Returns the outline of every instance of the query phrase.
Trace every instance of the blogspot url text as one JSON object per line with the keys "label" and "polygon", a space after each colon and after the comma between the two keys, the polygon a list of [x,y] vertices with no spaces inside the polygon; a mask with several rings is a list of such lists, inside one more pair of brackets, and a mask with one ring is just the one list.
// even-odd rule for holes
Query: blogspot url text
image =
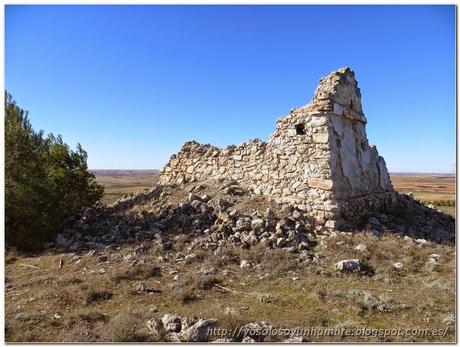
{"label": "blogspot url text", "polygon": [[398,336],[411,337],[438,337],[445,338],[449,328],[430,329],[428,328],[372,328],[368,327],[356,328],[327,328],[323,327],[305,328],[276,328],[268,327],[260,329],[252,329],[244,326],[233,330],[222,328],[216,328],[210,329],[209,334],[216,337],[259,336],[266,336],[289,337],[295,336],[314,337],[328,336],[357,337],[362,337],[385,338]]}

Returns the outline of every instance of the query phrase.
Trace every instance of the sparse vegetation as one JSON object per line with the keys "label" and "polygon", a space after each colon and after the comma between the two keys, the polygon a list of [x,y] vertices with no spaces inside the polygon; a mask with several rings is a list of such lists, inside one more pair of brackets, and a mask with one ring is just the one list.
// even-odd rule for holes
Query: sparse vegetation
{"label": "sparse vegetation", "polygon": [[[166,235],[173,244],[172,249],[165,252],[158,240],[152,240],[142,253],[135,253],[136,244],[127,244],[90,255],[84,253],[77,259],[73,253],[56,254],[44,253],[33,257],[7,252],[6,277],[5,309],[7,328],[6,341],[71,341],[76,342],[155,341],[156,337],[149,335],[145,321],[171,312],[187,317],[214,318],[219,321],[219,327],[233,329],[251,322],[265,321],[279,327],[341,327],[450,328],[444,337],[408,336],[394,336],[384,339],[388,342],[409,341],[436,341],[451,342],[455,340],[455,326],[450,323],[455,312],[455,247],[431,242],[421,245],[412,240],[405,240],[402,234],[385,233],[377,238],[369,232],[339,233],[319,239],[310,257],[300,260],[297,254],[278,249],[271,250],[257,245],[244,250],[238,247],[224,247],[217,254],[211,249],[193,248],[188,251],[194,238],[189,235]],[[375,270],[372,276],[359,273],[340,273],[333,269],[335,261],[358,258]],[[316,337],[312,341],[354,342],[356,337]],[[136,290],[139,281],[158,290],[151,293]],[[368,336],[359,338],[359,342],[378,342],[384,338]],[[127,255],[134,255],[135,262],[126,262],[123,258]],[[247,268],[240,268],[241,260],[247,260],[251,265]],[[437,263],[427,264],[433,254],[437,255]],[[99,262],[100,254],[107,255],[107,261]],[[362,243],[367,247],[360,251],[354,249]],[[203,273],[211,267],[216,268],[209,274]],[[58,267],[61,258],[65,259],[62,268]],[[183,258],[191,252],[195,257]],[[48,309],[42,311],[44,302]],[[402,267],[394,267],[397,261]]]}
{"label": "sparse vegetation", "polygon": [[[7,341],[125,341],[145,341],[152,338],[145,329],[145,322],[151,318],[174,312],[187,317],[195,316],[218,319],[220,327],[235,328],[250,322],[264,320],[281,327],[332,327],[345,323],[352,327],[408,327],[445,328],[443,320],[454,311],[455,293],[455,247],[433,243],[421,246],[398,235],[388,234],[378,238],[369,233],[355,233],[348,235],[342,234],[326,239],[316,262],[301,262],[295,267],[283,265],[284,271],[278,271],[283,253],[288,263],[295,258],[288,253],[268,250],[262,255],[257,249],[244,251],[243,256],[255,263],[250,269],[240,269],[238,250],[224,250],[223,253],[238,257],[237,261],[213,264],[216,257],[212,251],[201,250],[199,262],[177,263],[174,258],[161,263],[162,276],[143,279],[147,283],[152,283],[163,292],[159,294],[137,293],[132,296],[133,285],[141,279],[113,281],[109,275],[80,275],[84,271],[99,268],[98,256],[85,256],[81,263],[67,261],[60,273],[60,283],[75,283],[67,286],[52,286],[56,273],[56,265],[62,255],[47,254],[33,258],[20,257],[14,262],[7,265],[8,282],[12,287],[6,293]],[[332,267],[337,259],[361,258],[376,270],[372,277],[358,274],[339,274]],[[133,265],[134,268],[157,263],[158,254],[163,253],[157,244],[142,256],[146,264]],[[439,254],[439,265],[430,268],[426,264],[431,254]],[[118,250],[109,251],[118,254],[131,254],[134,246],[127,245]],[[121,258],[110,265],[114,271],[127,268]],[[216,275],[201,274],[202,268],[213,266],[218,270]],[[449,330],[443,341],[453,341],[456,329],[449,325]],[[44,299],[49,307],[48,313],[36,313]],[[354,250],[357,244],[366,244],[367,250],[361,253]],[[82,305],[81,296],[82,289],[89,300],[88,305]],[[40,265],[40,269],[21,267],[20,264]],[[35,292],[31,295],[23,291],[33,284]],[[391,337],[389,341],[408,341],[402,337]],[[313,341],[331,341],[326,337],[316,337]],[[339,337],[335,341],[356,341],[350,338]],[[400,261],[404,266],[398,270],[392,265]],[[178,270],[178,280],[174,280],[171,270]],[[371,336],[359,341],[379,341]],[[414,337],[415,341],[427,341],[426,337]],[[336,246],[339,241],[347,241],[341,247]],[[438,337],[430,337],[429,341],[439,341]]]}
{"label": "sparse vegetation", "polygon": [[103,322],[107,322],[109,321],[109,317],[106,315],[99,312],[91,311],[91,312],[79,314],[79,319],[89,323]]}
{"label": "sparse vegetation", "polygon": [[142,336],[139,333],[141,322],[138,317],[134,314],[130,312],[125,313],[121,313],[113,319],[113,321],[111,324],[111,342],[139,342],[143,340]]}
{"label": "sparse vegetation", "polygon": [[98,302],[108,300],[112,298],[113,294],[107,291],[101,290],[89,290],[85,295],[85,300],[86,304],[90,304],[94,302]]}
{"label": "sparse vegetation", "polygon": [[185,305],[196,301],[200,299],[199,298],[198,296],[192,289],[188,288],[179,288],[175,287],[173,293],[174,293],[174,297],[176,301],[183,305]]}
{"label": "sparse vegetation", "polygon": [[154,277],[161,277],[161,268],[157,266],[151,265],[141,264],[135,267],[124,268],[120,269],[111,277],[114,282],[119,282],[125,280],[129,281],[138,280],[143,280],[148,279]]}
{"label": "sparse vegetation", "polygon": [[455,207],[455,200],[429,200],[425,203],[430,204],[432,204],[436,206],[442,206]]}

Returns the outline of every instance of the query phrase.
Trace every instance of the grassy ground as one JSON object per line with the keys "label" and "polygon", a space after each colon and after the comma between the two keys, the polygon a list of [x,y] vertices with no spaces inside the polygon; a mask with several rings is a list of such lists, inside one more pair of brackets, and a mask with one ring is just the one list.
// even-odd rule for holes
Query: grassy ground
{"label": "grassy ground", "polygon": [[[299,263],[295,256],[280,250],[268,251],[258,246],[249,251],[229,250],[222,257],[215,257],[211,251],[196,251],[197,258],[192,261],[178,261],[180,254],[167,260],[159,261],[160,250],[154,247],[138,257],[145,265],[132,266],[122,258],[133,253],[132,246],[127,245],[118,250],[105,251],[76,258],[74,254],[47,254],[37,257],[7,257],[6,326],[6,341],[115,341],[119,338],[113,331],[133,324],[136,332],[126,338],[143,341],[152,341],[144,323],[149,319],[170,312],[189,317],[217,318],[221,327],[230,329],[252,321],[265,321],[278,327],[356,328],[447,329],[445,336],[404,335],[400,336],[354,336],[311,337],[311,341],[455,341],[455,327],[451,321],[455,311],[455,247],[432,244],[420,246],[394,235],[386,235],[382,240],[360,232],[359,234],[340,235],[324,240],[318,250],[322,254],[316,263]],[[375,271],[374,276],[352,274],[342,275],[333,270],[334,261],[354,257],[364,259]],[[150,294],[135,290],[141,280],[156,291]],[[191,240],[176,239],[174,255]],[[255,264],[252,268],[242,270],[238,265],[243,258]],[[431,254],[439,254],[439,264],[432,266],[426,264]],[[368,250],[363,254],[352,250],[359,243],[367,244]],[[202,275],[201,270],[212,266],[216,268],[217,275]],[[399,271],[393,268],[392,263],[397,261],[404,265]],[[129,318],[119,320],[121,312],[130,313]],[[106,261],[98,260],[100,253],[108,256]],[[58,268],[62,258],[63,266]]]}
{"label": "grassy ground", "polygon": [[[168,258],[155,244],[143,254],[134,254],[132,244],[113,250],[102,250],[92,255],[58,254],[49,253],[31,256],[8,253],[6,257],[5,330],[6,341],[149,341],[156,340],[148,333],[145,323],[148,319],[168,313],[218,319],[221,327],[234,328],[248,322],[264,320],[278,327],[323,328],[363,328],[444,329],[442,336],[404,334],[399,336],[311,336],[311,341],[436,341],[455,342],[455,247],[430,244],[423,246],[404,240],[401,236],[386,234],[380,239],[364,233],[338,235],[322,240],[315,250],[317,261],[300,263],[296,256],[280,250],[271,251],[256,247],[248,251],[230,249],[224,255],[216,256],[211,251],[195,250],[196,260],[183,261],[183,251],[190,241],[185,235],[178,236],[173,249]],[[393,184],[398,191],[412,191],[418,198],[430,200],[436,198],[455,199],[454,178],[392,175]],[[129,174],[97,172],[97,180],[106,186],[105,202],[112,202],[125,194],[151,187],[156,178],[155,172]],[[337,260],[360,257],[376,272],[373,276],[338,274],[332,267]],[[137,291],[140,281],[155,290],[150,293]],[[252,268],[243,270],[238,266],[243,259],[254,263]],[[203,275],[200,270],[214,266],[218,272],[214,275]],[[144,264],[132,266],[130,261],[122,259],[129,254]],[[353,248],[360,243],[367,245],[367,250],[360,254]],[[437,264],[428,264],[432,254],[437,254]],[[394,262],[401,262],[404,266],[398,270],[393,267]]]}

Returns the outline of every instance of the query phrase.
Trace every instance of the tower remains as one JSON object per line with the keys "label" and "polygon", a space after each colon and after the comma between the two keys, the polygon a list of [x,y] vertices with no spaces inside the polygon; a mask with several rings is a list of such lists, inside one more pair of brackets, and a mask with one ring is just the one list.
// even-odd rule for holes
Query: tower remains
{"label": "tower remains", "polygon": [[160,183],[172,183],[181,184],[187,182],[217,180],[221,178],[233,179],[254,193],[264,195],[283,202],[290,202],[307,212],[316,223],[327,227],[340,229],[353,227],[365,216],[377,213],[393,202],[395,195],[384,160],[379,154],[374,145],[369,145],[365,128],[367,121],[362,109],[360,90],[353,71],[347,67],[338,70],[321,79],[311,102],[307,105],[290,111],[288,115],[277,120],[276,129],[267,142],[256,139],[244,143],[239,146],[233,145],[223,149],[206,144],[200,144],[194,141],[186,142],[178,153],[173,155],[167,165],[160,172]]}

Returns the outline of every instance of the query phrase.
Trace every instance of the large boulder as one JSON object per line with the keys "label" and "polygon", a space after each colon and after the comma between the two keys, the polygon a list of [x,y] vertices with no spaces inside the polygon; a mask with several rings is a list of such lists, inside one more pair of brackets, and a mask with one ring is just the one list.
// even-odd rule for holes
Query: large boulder
{"label": "large boulder", "polygon": [[171,314],[165,314],[162,319],[162,322],[167,333],[172,332],[176,332],[174,333],[180,332],[182,323],[181,321],[181,317]]}
{"label": "large boulder", "polygon": [[217,320],[209,320],[199,319],[195,324],[191,326],[181,333],[181,340],[185,342],[207,342],[212,334],[213,336],[213,329],[217,327]]}
{"label": "large boulder", "polygon": [[156,318],[152,318],[146,322],[147,327],[152,335],[154,336],[155,340],[159,341],[163,340],[166,333],[162,320]]}
{"label": "large boulder", "polygon": [[334,266],[334,268],[339,271],[346,272],[360,271],[363,269],[363,265],[361,261],[358,259],[346,259],[348,260],[344,260],[337,262]]}

